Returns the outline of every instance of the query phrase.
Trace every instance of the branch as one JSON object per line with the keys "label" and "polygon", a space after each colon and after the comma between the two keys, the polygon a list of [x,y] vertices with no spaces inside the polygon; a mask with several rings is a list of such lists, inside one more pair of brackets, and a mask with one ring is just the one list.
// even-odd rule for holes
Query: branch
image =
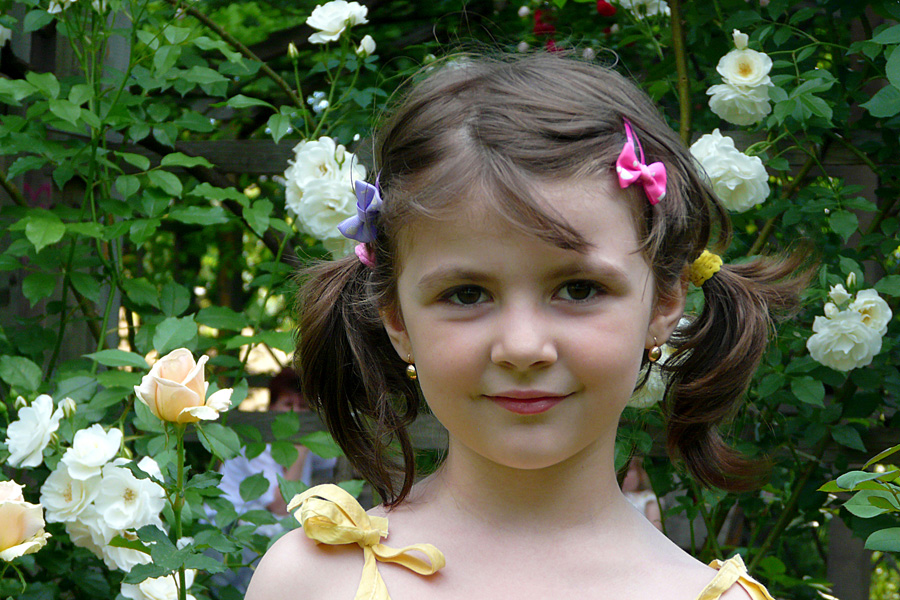
{"label": "branch", "polygon": [[689,145],[691,138],[691,119],[690,87],[688,75],[687,58],[681,13],[681,0],[669,0],[671,14],[672,32],[672,41],[675,52],[675,57],[677,76],[677,85],[680,114],[680,135],[684,145]]}
{"label": "branch", "polygon": [[22,207],[27,207],[28,205],[27,201],[17,187],[7,179],[5,174],[0,170],[0,187],[2,187],[12,199],[14,203]]}
{"label": "branch", "polygon": [[260,63],[262,71],[288,96],[292,103],[303,109],[302,100],[296,95],[288,83],[247,47],[204,14],[192,7],[183,4],[181,0],[164,0],[177,9],[181,9],[198,20],[218,35],[226,42],[246,57]]}

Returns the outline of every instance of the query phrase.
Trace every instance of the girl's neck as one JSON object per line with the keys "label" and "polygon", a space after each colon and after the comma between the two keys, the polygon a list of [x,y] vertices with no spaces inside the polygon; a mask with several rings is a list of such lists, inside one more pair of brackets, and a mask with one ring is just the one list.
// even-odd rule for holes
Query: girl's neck
{"label": "girl's neck", "polygon": [[485,525],[528,534],[535,529],[545,531],[550,527],[560,533],[584,527],[587,522],[599,527],[633,512],[619,490],[613,466],[614,441],[598,440],[590,447],[561,463],[542,469],[517,469],[495,463],[457,444],[451,439],[448,457],[440,469],[417,486],[412,502],[430,504],[446,517],[455,512],[455,521],[460,524]]}

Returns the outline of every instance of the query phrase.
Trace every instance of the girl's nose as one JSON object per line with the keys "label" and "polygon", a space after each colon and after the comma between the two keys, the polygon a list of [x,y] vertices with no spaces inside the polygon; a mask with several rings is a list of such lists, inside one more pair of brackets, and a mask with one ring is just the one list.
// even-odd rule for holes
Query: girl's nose
{"label": "girl's nose", "polygon": [[534,311],[518,310],[514,311],[510,310],[496,325],[498,328],[491,351],[492,362],[503,367],[522,371],[548,366],[556,362],[558,356],[556,344],[543,318]]}

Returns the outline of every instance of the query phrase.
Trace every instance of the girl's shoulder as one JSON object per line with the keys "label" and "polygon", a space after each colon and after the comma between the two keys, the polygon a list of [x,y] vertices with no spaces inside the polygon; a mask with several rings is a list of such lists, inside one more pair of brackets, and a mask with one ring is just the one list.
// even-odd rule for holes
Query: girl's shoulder
{"label": "girl's shoulder", "polygon": [[359,580],[347,574],[359,574],[363,566],[363,559],[358,546],[337,546],[318,544],[309,538],[300,527],[288,532],[272,545],[256,568],[244,600],[287,600],[308,598],[345,600],[354,597]]}

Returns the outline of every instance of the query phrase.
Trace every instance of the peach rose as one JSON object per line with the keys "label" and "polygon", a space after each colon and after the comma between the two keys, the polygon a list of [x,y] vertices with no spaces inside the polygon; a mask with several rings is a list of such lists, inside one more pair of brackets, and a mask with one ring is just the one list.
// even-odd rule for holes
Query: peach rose
{"label": "peach rose", "polygon": [[12,481],[0,482],[0,559],[10,561],[17,557],[36,552],[45,545],[50,535],[44,531],[45,524],[42,507],[25,501],[22,492],[22,486]]}
{"label": "peach rose", "polygon": [[139,399],[146,404],[154,415],[165,421],[180,423],[196,422],[200,420],[214,420],[231,406],[232,389],[219,390],[206,399],[208,384],[205,380],[204,366],[208,359],[204,354],[197,362],[189,350],[180,348],[159,359],[142,379],[140,386],[134,388]]}

